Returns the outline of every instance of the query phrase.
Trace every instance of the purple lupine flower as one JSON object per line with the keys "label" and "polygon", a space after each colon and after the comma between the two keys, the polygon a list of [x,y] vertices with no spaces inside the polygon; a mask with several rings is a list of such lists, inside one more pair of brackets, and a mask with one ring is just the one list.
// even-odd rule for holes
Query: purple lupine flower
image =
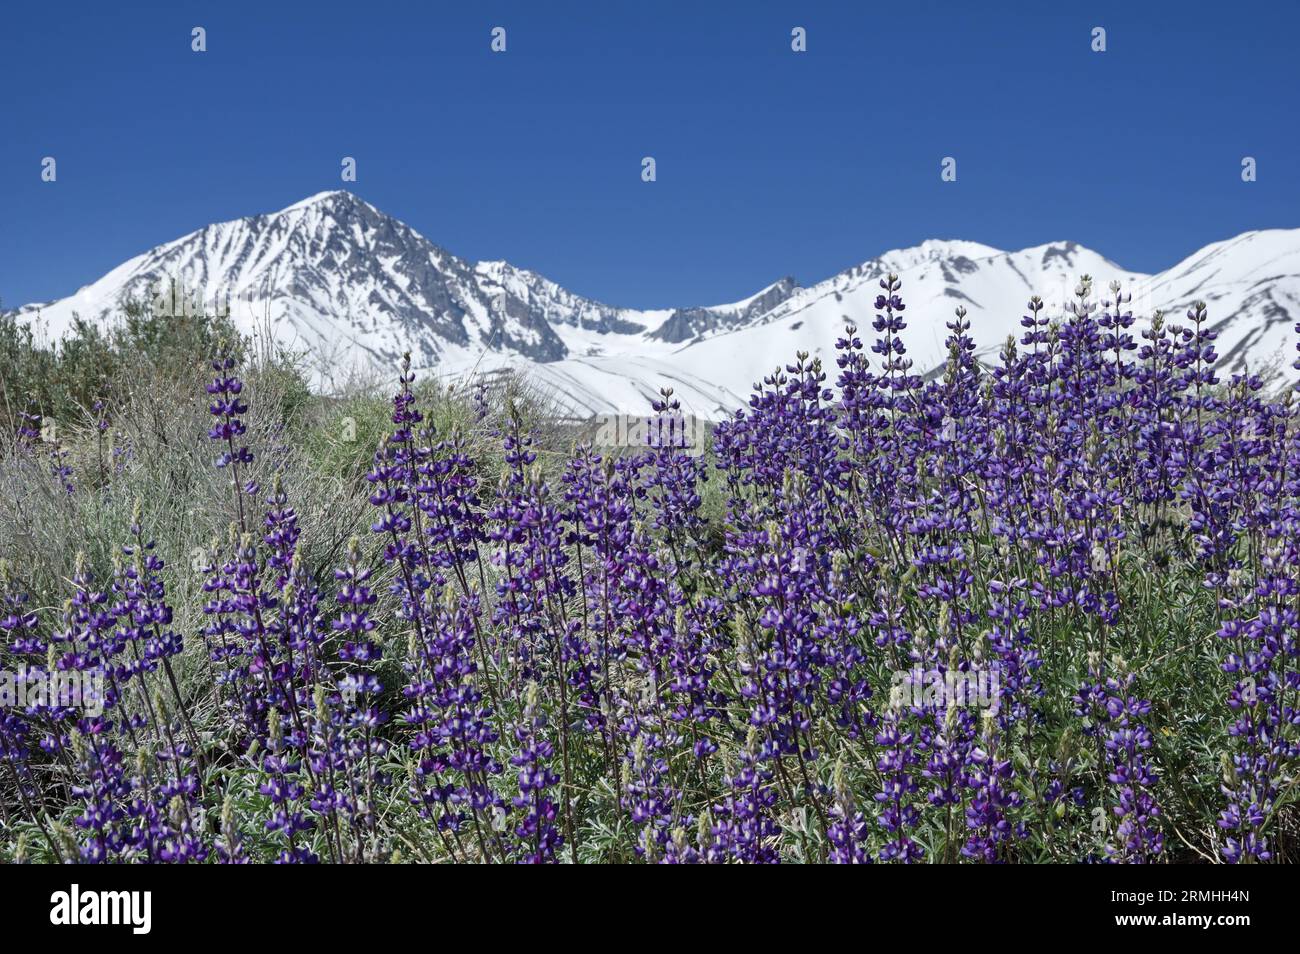
{"label": "purple lupine flower", "polygon": [[512,804],[524,813],[514,831],[520,842],[521,853],[518,860],[522,863],[537,864],[554,862],[564,839],[556,825],[557,807],[547,792],[560,782],[560,777],[550,767],[555,755],[554,746],[543,733],[547,722],[538,705],[537,683],[530,683],[525,693],[525,705],[520,723],[514,732],[518,751],[510,760],[518,770],[518,794]]}
{"label": "purple lupine flower", "polygon": [[218,862],[222,864],[249,864],[251,860],[244,849],[243,840],[235,820],[233,797],[227,796],[223,803],[220,819],[221,832],[216,844]]}
{"label": "purple lupine flower", "polygon": [[[42,747],[48,752],[56,749],[48,740],[43,746],[36,737],[42,732],[46,714],[58,711],[48,706],[29,705],[20,710],[16,705],[0,707],[0,761],[4,764],[7,782],[11,782],[18,801],[27,815],[40,829],[53,857],[61,862],[65,860],[41,806],[43,795],[40,781],[32,770],[33,749]],[[29,595],[14,585],[8,561],[0,559],[0,660],[5,670],[14,672],[15,684],[43,679],[47,671],[44,664],[49,655],[47,642],[39,633],[39,618],[29,607]]]}
{"label": "purple lupine flower", "polygon": [[1010,811],[1021,804],[1021,796],[1014,790],[1011,760],[1000,756],[994,720],[986,717],[983,743],[970,750],[966,770],[971,796],[966,811],[966,820],[969,836],[961,851],[963,856],[987,862],[999,861],[1011,840],[1025,835],[1023,827],[1015,825],[1009,816]]}
{"label": "purple lupine flower", "polygon": [[1227,620],[1218,634],[1234,646],[1221,667],[1235,679],[1227,703],[1234,716],[1228,728],[1236,750],[1224,756],[1224,777],[1221,788],[1228,802],[1217,821],[1226,838],[1221,852],[1228,863],[1270,860],[1274,854],[1266,831],[1281,791],[1281,768],[1293,754],[1282,737],[1284,720],[1295,717],[1284,702],[1286,688],[1296,681],[1294,677],[1279,675],[1280,666],[1297,655],[1294,635],[1298,617],[1292,606],[1263,608],[1258,617],[1251,621]]}
{"label": "purple lupine flower", "polygon": [[314,699],[316,724],[311,763],[317,787],[311,805],[335,826],[334,835],[342,855],[341,836],[337,826],[340,817],[348,823],[356,842],[358,860],[367,858],[367,841],[374,842],[377,832],[377,790],[388,783],[379,766],[388,751],[388,742],[378,735],[388,716],[376,703],[383,687],[374,671],[384,654],[371,635],[376,628],[369,612],[378,599],[367,584],[373,572],[363,565],[359,542],[351,540],[346,565],[335,572],[339,610],[331,629],[344,640],[338,650],[338,672],[332,692],[319,685]]}
{"label": "purple lupine flower", "polygon": [[910,768],[920,760],[915,748],[915,734],[901,729],[902,715],[896,710],[890,710],[875,739],[880,751],[876,767],[880,773],[882,782],[881,789],[874,797],[882,808],[876,820],[890,839],[879,851],[880,860],[909,863],[922,860],[926,852],[908,834],[920,820],[920,814],[912,802],[917,786]]}
{"label": "purple lupine flower", "polygon": [[47,419],[39,415],[35,401],[29,401],[27,409],[18,411],[15,435],[16,445],[19,451],[34,458],[37,453],[37,447],[48,435],[50,445],[48,470],[55,483],[68,495],[75,493],[75,487],[71,481],[73,470],[68,461],[69,451],[54,438],[53,425],[47,431]]}
{"label": "purple lupine flower", "polygon": [[1163,848],[1163,835],[1159,828],[1161,812],[1152,792],[1157,779],[1151,760],[1152,735],[1145,721],[1151,710],[1151,701],[1130,695],[1134,676],[1121,671],[1117,676],[1106,676],[1094,662],[1092,680],[1085,683],[1075,698],[1078,713],[1091,720],[1084,733],[1102,740],[1105,759],[1106,778],[1115,787],[1110,810],[1116,820],[1115,839],[1106,845],[1106,858],[1123,863],[1144,863],[1155,860]]}
{"label": "purple lupine flower", "polygon": [[837,763],[833,782],[834,798],[831,810],[832,821],[828,829],[828,839],[831,845],[830,861],[837,864],[870,864],[873,860],[868,844],[870,827],[866,817],[857,807],[852,791],[846,780],[842,763]]}
{"label": "purple lupine flower", "polygon": [[314,824],[301,809],[305,790],[299,778],[302,766],[291,749],[285,743],[282,716],[279,708],[271,707],[267,712],[267,737],[266,752],[261,761],[262,779],[258,791],[270,799],[271,813],[265,824],[267,831],[281,834],[286,844],[277,857],[277,863],[316,863],[319,859],[307,845],[300,843],[299,834],[313,830]]}
{"label": "purple lupine flower", "polygon": [[425,643],[414,638],[406,667],[411,681],[403,691],[411,705],[404,718],[415,731],[408,745],[419,759],[412,795],[424,809],[440,808],[435,817],[439,827],[458,832],[466,826],[473,832],[483,858],[500,857],[501,849],[490,829],[490,817],[503,805],[488,780],[501,772],[488,747],[499,737],[493,726],[491,707],[485,705],[475,680],[473,616],[478,612],[478,596],[457,597],[450,589],[440,606],[427,608],[426,617],[430,625]]}
{"label": "purple lupine flower", "polygon": [[52,671],[69,674],[78,690],[78,698],[70,701],[80,711],[69,736],[77,779],[71,790],[84,808],[74,823],[83,834],[79,847],[82,860],[91,864],[115,860],[128,848],[125,805],[131,791],[125,772],[123,755],[113,737],[120,694],[113,678],[113,668],[121,643],[115,631],[116,620],[105,591],[99,589],[83,555],[79,554],[72,579],[73,596],[65,605],[62,628],[51,635]]}
{"label": "purple lupine flower", "polygon": [[771,815],[777,798],[772,783],[773,773],[762,766],[774,756],[769,745],[761,744],[757,729],[751,728],[736,771],[727,781],[730,792],[720,804],[714,806],[709,814],[712,821],[702,851],[709,863],[732,861],[763,864],[779,863],[780,857],[776,842],[781,830]]}

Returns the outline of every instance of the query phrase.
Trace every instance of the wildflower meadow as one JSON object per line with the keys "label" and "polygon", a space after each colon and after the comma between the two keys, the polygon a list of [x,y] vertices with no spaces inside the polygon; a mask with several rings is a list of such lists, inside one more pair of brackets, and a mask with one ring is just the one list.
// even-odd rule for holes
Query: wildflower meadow
{"label": "wildflower meadow", "polygon": [[668,391],[648,409],[644,444],[606,446],[516,382],[421,380],[405,362],[385,386],[329,399],[310,393],[286,362],[237,337],[200,336],[189,360],[133,361],[84,387],[49,391],[66,365],[50,363],[26,396],[6,387],[9,426],[0,449],[0,806],[0,858],[8,862],[271,863],[1123,863],[1296,861],[1300,750],[1300,410],[1277,374],[1217,374],[1213,316],[1198,302],[1184,315],[1133,315],[1124,288],[1082,279],[1063,314],[1030,299],[1016,339],[983,342],[961,307],[947,322],[947,366],[922,376],[908,358],[906,288],[884,276],[871,329],[847,326],[821,359],[802,352],[755,386],[746,406],[707,429],[703,448],[656,424],[684,412]]}

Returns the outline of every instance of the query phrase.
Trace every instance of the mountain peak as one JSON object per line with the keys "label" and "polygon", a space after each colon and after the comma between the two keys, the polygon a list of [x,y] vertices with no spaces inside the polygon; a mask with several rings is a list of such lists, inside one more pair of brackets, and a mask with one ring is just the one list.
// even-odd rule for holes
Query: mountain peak
{"label": "mountain peak", "polygon": [[971,259],[985,258],[1004,253],[1003,250],[982,243],[959,239],[927,239],[911,249],[899,250],[898,255],[909,251],[918,252],[930,258],[963,256]]}
{"label": "mountain peak", "polygon": [[377,212],[374,208],[350,191],[343,189],[323,191],[307,197],[284,208],[273,214],[279,215],[302,210],[318,208],[336,210],[349,207],[358,207],[363,206]]}

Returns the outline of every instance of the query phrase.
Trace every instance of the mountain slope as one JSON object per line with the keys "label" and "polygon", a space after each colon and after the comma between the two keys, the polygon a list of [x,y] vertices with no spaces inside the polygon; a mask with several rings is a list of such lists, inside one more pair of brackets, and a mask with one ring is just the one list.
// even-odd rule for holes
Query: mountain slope
{"label": "mountain slope", "polygon": [[946,323],[958,306],[966,307],[980,358],[992,360],[1009,335],[1021,335],[1020,319],[1032,294],[1044,298],[1047,315],[1061,315],[1081,275],[1092,275],[1096,293],[1102,296],[1112,280],[1119,280],[1133,296],[1131,307],[1141,323],[1158,307],[1178,324],[1194,300],[1205,299],[1217,331],[1222,374],[1250,367],[1284,367],[1295,341],[1293,327],[1300,319],[1300,229],[1252,232],[1208,247],[1157,276],[1132,272],[1073,242],[1059,242],[1007,253],[965,242],[928,242],[915,248],[891,252],[789,295],[788,299],[741,327],[717,329],[680,346],[668,354],[643,349],[629,354],[570,357],[537,370],[533,377],[570,402],[576,413],[593,413],[612,407],[633,412],[661,386],[671,386],[693,412],[718,418],[744,403],[753,385],[802,350],[823,358],[833,379],[834,342],[850,320],[870,343],[879,279],[892,270],[900,276],[908,326],[902,336],[918,373],[940,368],[945,360]]}
{"label": "mountain slope", "polygon": [[879,279],[891,271],[902,277],[908,327],[903,336],[916,371],[930,371],[944,363],[945,324],[957,306],[966,307],[981,355],[991,356],[1014,333],[1031,294],[1045,299],[1048,315],[1059,315],[1081,274],[1090,274],[1099,293],[1117,279],[1133,294],[1132,309],[1142,318],[1161,307],[1177,322],[1194,299],[1207,300],[1225,371],[1267,363],[1292,346],[1292,327],[1300,318],[1300,229],[1251,232],[1208,246],[1156,276],[1134,273],[1071,241],[1007,252],[974,242],[934,240],[883,254],[804,289],[787,277],[734,304],[644,311],[617,308],[574,294],[540,275],[501,261],[473,263],[460,259],[348,192],[324,192],[275,213],[211,225],[132,259],[66,299],[17,310],[53,338],[65,332],[75,312],[92,321],[112,321],[123,299],[149,300],[174,280],[209,304],[228,305],[232,319],[244,331],[269,329],[279,342],[308,351],[323,389],[352,367],[392,368],[407,349],[423,372],[453,377],[508,368],[523,372],[572,414],[641,413],[661,387],[671,386],[689,411],[717,418],[744,404],[752,385],[801,350],[822,356],[833,373],[833,345],[848,320],[869,340]]}
{"label": "mountain slope", "polygon": [[124,298],[150,302],[174,280],[213,310],[227,308],[241,329],[268,324],[278,339],[316,354],[323,368],[342,357],[347,363],[391,365],[407,349],[423,364],[459,363],[487,348],[536,361],[554,361],[570,353],[553,326],[563,324],[595,333],[636,333],[642,328],[620,311],[572,294],[533,273],[502,263],[470,263],[453,255],[348,192],[338,191],[319,194],[275,213],[211,225],[140,255],[68,298],[42,306],[25,306],[18,313],[39,318],[53,338],[69,328],[74,312],[91,321],[110,321]]}

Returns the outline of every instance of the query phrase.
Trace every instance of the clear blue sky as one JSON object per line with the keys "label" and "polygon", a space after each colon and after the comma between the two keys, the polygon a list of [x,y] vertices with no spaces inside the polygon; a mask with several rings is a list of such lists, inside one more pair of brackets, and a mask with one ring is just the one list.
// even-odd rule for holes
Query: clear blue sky
{"label": "clear blue sky", "polygon": [[[558,2],[60,3],[6,1],[0,9],[0,296],[6,306],[64,296],[129,257],[213,221],[273,210],[339,183],[340,157],[357,157],[359,195],[461,257],[509,259],[582,294],[626,306],[704,304],[737,299],[788,273],[809,284],[881,252],[932,238],[966,238],[1009,249],[1073,238],[1136,270],[1159,270],[1206,243],[1254,228],[1300,226],[1300,3],[972,2]],[[1258,182],[1242,183],[1239,162],[1247,154],[1258,160]],[[490,53],[489,31],[507,28],[507,53]],[[57,183],[39,181],[43,156],[57,158]],[[939,181],[943,156],[957,158],[957,183]],[[190,52],[190,29],[207,29],[208,52]],[[808,53],[790,52],[790,30],[808,31]],[[1090,51],[1092,27],[1106,27],[1108,52]],[[640,159],[657,159],[658,182],[641,182]]]}

